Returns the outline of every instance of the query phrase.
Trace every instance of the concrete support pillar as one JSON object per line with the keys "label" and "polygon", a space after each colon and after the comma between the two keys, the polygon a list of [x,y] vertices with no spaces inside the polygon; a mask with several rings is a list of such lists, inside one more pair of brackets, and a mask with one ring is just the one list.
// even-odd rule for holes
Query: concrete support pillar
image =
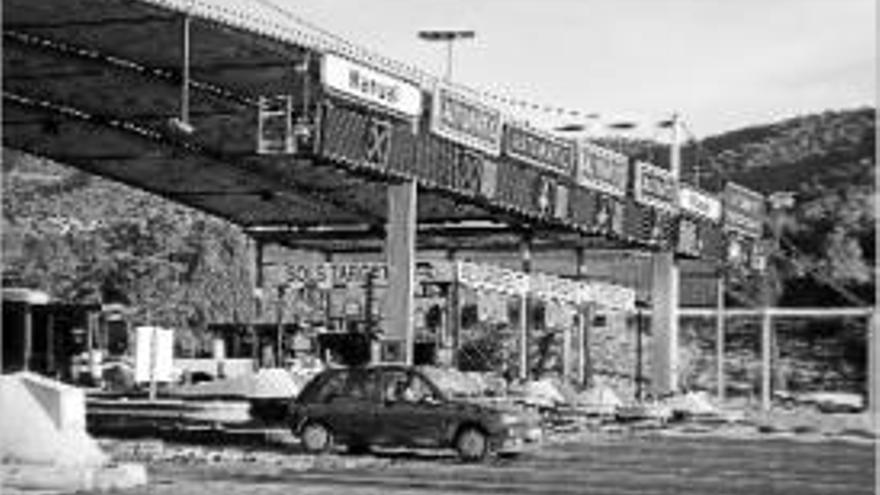
{"label": "concrete support pillar", "polygon": [[653,339],[652,354],[653,358],[652,381],[652,386],[654,393],[659,395],[677,392],[679,387],[678,378],[679,305],[679,286],[678,267],[671,252],[663,252],[652,255],[652,311],[651,324]]}
{"label": "concrete support pillar", "polygon": [[[572,336],[572,327],[576,322],[572,321],[563,327],[562,372],[563,380],[567,382],[571,378]],[[575,317],[579,320],[579,315]]]}
{"label": "concrete support pillar", "polygon": [[[529,324],[530,316],[529,305],[530,299],[528,291],[520,297],[520,368],[519,377],[523,380],[529,379]],[[531,239],[525,236],[520,244],[520,248],[522,267],[523,272],[527,274],[531,273],[532,263],[532,252]]]}
{"label": "concrete support pillar", "polygon": [[402,361],[409,365],[413,364],[414,346],[414,327],[413,322],[415,274],[415,248],[417,205],[417,190],[415,181],[410,180],[399,184],[388,185],[388,222],[386,230],[386,244],[385,249],[389,273],[389,287],[386,292],[388,313],[385,338],[403,345]]}

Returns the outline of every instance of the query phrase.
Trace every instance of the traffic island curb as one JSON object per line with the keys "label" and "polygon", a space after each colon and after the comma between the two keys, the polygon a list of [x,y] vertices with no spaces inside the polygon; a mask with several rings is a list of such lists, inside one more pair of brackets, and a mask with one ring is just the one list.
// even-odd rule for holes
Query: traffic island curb
{"label": "traffic island curb", "polygon": [[53,492],[100,492],[126,489],[147,484],[147,469],[143,464],[126,463],[103,466],[71,466],[16,464],[7,464],[0,466],[4,488],[28,491]]}

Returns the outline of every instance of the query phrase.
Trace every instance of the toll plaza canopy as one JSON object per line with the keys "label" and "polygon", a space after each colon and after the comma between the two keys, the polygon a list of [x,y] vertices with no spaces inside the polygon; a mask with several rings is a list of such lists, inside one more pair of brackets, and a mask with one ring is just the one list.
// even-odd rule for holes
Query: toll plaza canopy
{"label": "toll plaza canopy", "polygon": [[463,88],[440,83],[411,68],[353,48],[327,34],[292,27],[283,13],[220,0],[3,0],[3,145],[42,156],[140,188],[227,219],[261,235],[289,244],[336,249],[379,248],[388,218],[387,184],[414,179],[418,187],[419,246],[478,249],[518,243],[523,236],[559,247],[630,247],[672,250],[683,256],[720,261],[725,255],[725,238],[721,226],[721,202],[713,195],[696,190],[686,195],[668,171],[584,142],[563,139],[508,117]]}

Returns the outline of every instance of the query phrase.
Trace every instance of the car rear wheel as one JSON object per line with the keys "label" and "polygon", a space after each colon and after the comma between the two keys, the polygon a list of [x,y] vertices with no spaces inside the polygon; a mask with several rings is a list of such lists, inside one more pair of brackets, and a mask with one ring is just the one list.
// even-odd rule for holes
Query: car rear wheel
{"label": "car rear wheel", "polygon": [[302,443],[306,451],[313,453],[320,453],[329,451],[333,444],[333,435],[329,428],[322,424],[317,422],[310,422],[303,428],[301,436]]}
{"label": "car rear wheel", "polygon": [[465,427],[458,435],[456,439],[456,449],[461,459],[469,462],[480,461],[485,457],[488,451],[488,439],[485,433],[475,427]]}

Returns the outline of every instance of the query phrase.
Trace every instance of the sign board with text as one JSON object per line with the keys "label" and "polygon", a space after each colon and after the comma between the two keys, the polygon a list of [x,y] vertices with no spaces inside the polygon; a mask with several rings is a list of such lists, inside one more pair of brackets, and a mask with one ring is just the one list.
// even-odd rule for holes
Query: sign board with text
{"label": "sign board with text", "polygon": [[734,183],[726,183],[724,191],[724,226],[726,230],[734,231],[755,238],[760,238],[763,234],[763,225],[766,217],[765,200],[764,196],[759,193]]}
{"label": "sign board with text", "polygon": [[618,197],[622,197],[626,195],[629,177],[629,161],[625,155],[585,142],[580,142],[577,147],[576,182],[582,186]]}
{"label": "sign board with text", "polygon": [[573,142],[560,139],[536,129],[513,125],[506,125],[504,132],[504,153],[511,157],[567,177],[573,177],[575,169],[576,148]]}
{"label": "sign board with text", "polygon": [[715,222],[720,222],[722,215],[722,208],[721,201],[714,196],[707,193],[686,185],[681,185],[679,192],[679,205],[682,210],[693,215]]}
{"label": "sign board with text", "polygon": [[463,145],[475,148],[494,156],[499,156],[501,148],[503,121],[503,117],[500,111],[483,104],[475,99],[470,98],[442,85],[438,85],[434,90],[431,121],[431,131],[440,136]]}
{"label": "sign board with text", "polygon": [[381,262],[336,262],[329,263],[290,264],[285,266],[281,283],[294,288],[299,288],[309,285],[314,285],[320,288],[329,288],[341,286],[355,285],[360,286],[366,283],[368,279],[372,278],[372,283],[376,286],[387,286],[388,280],[388,269],[386,264]]}
{"label": "sign board with text", "polygon": [[422,94],[418,86],[374,69],[332,54],[328,54],[323,57],[321,76],[321,81],[325,87],[340,95],[352,98],[378,107],[396,112],[412,118],[418,118],[422,112]]}
{"label": "sign board with text", "polygon": [[671,171],[662,168],[646,162],[636,162],[634,172],[634,198],[640,203],[665,210],[674,211],[678,209],[678,189],[677,182]]}

